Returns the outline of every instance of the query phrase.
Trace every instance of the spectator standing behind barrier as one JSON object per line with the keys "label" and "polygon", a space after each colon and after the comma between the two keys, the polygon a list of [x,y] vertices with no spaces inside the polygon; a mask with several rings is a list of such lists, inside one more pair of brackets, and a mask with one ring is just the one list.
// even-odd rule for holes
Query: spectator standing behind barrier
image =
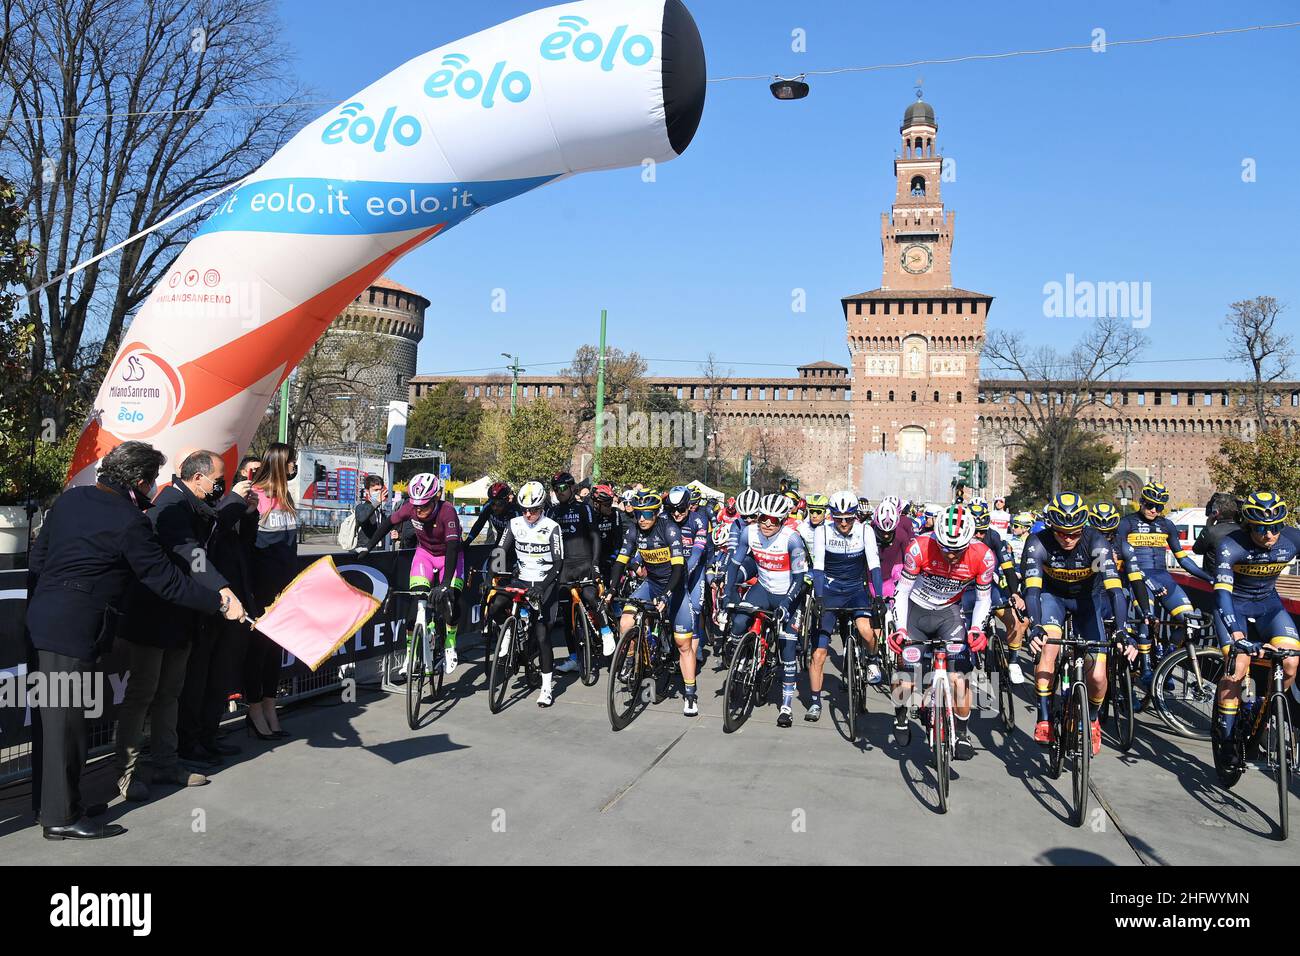
{"label": "spectator standing behind barrier", "polygon": [[[358,543],[369,540],[374,534],[384,516],[384,504],[389,499],[388,491],[381,476],[371,475],[366,478],[363,496],[354,509]],[[394,534],[387,539],[377,542],[376,550],[388,550],[391,546],[388,541],[396,539]]]}
{"label": "spectator standing behind barrier", "polygon": [[[296,573],[298,524],[296,508],[288,484],[296,475],[296,455],[289,445],[274,442],[268,448],[253,483],[259,517],[252,562],[252,583],[254,602],[258,615],[264,613],[282,589],[292,581]],[[275,707],[282,658],[281,647],[255,630],[248,639],[243,672],[244,698],[248,708],[247,723],[249,734],[264,739],[290,736],[280,726]]]}
{"label": "spectator standing behind barrier", "polygon": [[[77,674],[103,681],[94,663],[108,651],[115,636],[121,603],[133,578],[169,602],[236,620],[243,616],[243,607],[231,590],[213,591],[186,577],[168,558],[145,514],[164,455],[144,442],[128,441],[111,450],[100,464],[97,485],[73,487],[59,497],[46,519],[30,557],[27,627],[45,680],[63,682],[60,675]],[[126,832],[119,824],[97,825],[89,820],[81,800],[80,778],[87,754],[87,710],[75,701],[44,701],[39,709],[39,730],[35,737],[33,796],[39,800],[39,819],[46,839],[98,839]]]}
{"label": "spectator standing behind barrier", "polygon": [[[244,655],[250,632],[246,625],[217,618],[201,618],[193,639],[181,698],[178,725],[178,752],[181,760],[205,766],[221,765],[226,757],[240,753],[240,748],[218,741],[220,721],[227,708],[230,695],[241,688]],[[208,558],[246,607],[253,607],[250,564],[258,523],[257,499],[248,475],[248,457],[237,472],[234,487],[222,497],[216,507],[216,522],[207,547]],[[260,466],[260,459],[253,458],[253,471]]]}
{"label": "spectator standing behind barrier", "polygon": [[[122,634],[129,646],[129,681],[118,713],[115,754],[119,793],[129,801],[141,802],[149,798],[149,783],[196,786],[207,784],[207,777],[178,764],[177,743],[178,709],[193,641],[200,622],[195,610],[171,605],[137,585]],[[168,487],[158,494],[147,514],[162,547],[178,570],[211,591],[230,590],[230,584],[210,560],[210,541],[217,517],[214,503],[225,495],[224,465],[217,453],[201,450],[187,456]],[[146,715],[150,716],[150,752],[147,771],[141,756]]]}

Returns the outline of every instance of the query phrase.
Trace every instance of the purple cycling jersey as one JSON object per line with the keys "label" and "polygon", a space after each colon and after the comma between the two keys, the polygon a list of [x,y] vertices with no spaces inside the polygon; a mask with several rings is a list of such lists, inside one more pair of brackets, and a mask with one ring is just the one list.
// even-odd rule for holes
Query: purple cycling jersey
{"label": "purple cycling jersey", "polygon": [[410,502],[406,500],[390,516],[391,526],[398,527],[404,521],[409,519],[415,532],[418,547],[435,556],[445,556],[447,541],[460,541],[462,537],[462,529],[457,515],[453,506],[445,501],[439,503],[435,511],[426,519],[419,518]]}

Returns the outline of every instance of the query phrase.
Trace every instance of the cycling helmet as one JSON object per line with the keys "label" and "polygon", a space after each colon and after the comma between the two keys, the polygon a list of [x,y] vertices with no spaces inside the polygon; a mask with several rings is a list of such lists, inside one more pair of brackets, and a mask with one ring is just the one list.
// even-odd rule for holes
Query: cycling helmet
{"label": "cycling helmet", "polygon": [[1113,533],[1118,527],[1120,516],[1119,511],[1109,502],[1102,501],[1093,504],[1089,510],[1089,522],[1096,530],[1108,534]]}
{"label": "cycling helmet", "polygon": [[761,502],[761,498],[757,491],[752,488],[747,488],[736,498],[736,508],[739,515],[748,521],[759,513]]}
{"label": "cycling helmet", "polygon": [[711,533],[712,541],[716,547],[721,548],[725,547],[728,543],[731,529],[729,524],[719,523],[713,527]]}
{"label": "cycling helmet", "polygon": [[1023,511],[1018,513],[1012,518],[1010,522],[1012,526],[1019,525],[1023,526],[1027,528],[1033,525],[1035,519],[1033,514],[1027,511]]}
{"label": "cycling helmet", "polygon": [[512,493],[509,485],[505,482],[496,482],[490,486],[488,493],[489,500],[507,500]]}
{"label": "cycling helmet", "polygon": [[662,500],[659,495],[649,492],[642,492],[635,495],[632,499],[631,503],[632,507],[635,512],[651,512],[658,513],[662,504]]}
{"label": "cycling helmet", "polygon": [[1071,531],[1081,530],[1086,526],[1088,519],[1088,512],[1082,497],[1072,492],[1062,492],[1051,499],[1045,510],[1045,520],[1048,526],[1056,530]]}
{"label": "cycling helmet", "polygon": [[727,498],[725,508],[728,515],[733,516],[737,514],[736,498],[733,496]]}
{"label": "cycling helmet", "polygon": [[412,505],[421,506],[429,503],[440,496],[442,489],[442,483],[438,476],[428,472],[415,475],[408,484],[407,495]]}
{"label": "cycling helmet", "polygon": [[925,505],[923,512],[923,518],[927,521],[932,523],[937,520],[944,509],[938,503],[933,503]]}
{"label": "cycling helmet", "polygon": [[539,481],[530,481],[522,485],[518,493],[517,499],[520,506],[525,509],[531,509],[545,507],[547,500],[547,491]]}
{"label": "cycling helmet", "polygon": [[857,500],[851,491],[838,491],[829,498],[828,509],[833,518],[844,518],[855,517],[857,512]]}
{"label": "cycling helmet", "polygon": [[974,538],[976,531],[975,519],[968,507],[958,504],[949,507],[936,519],[933,533],[940,546],[946,551],[959,551],[967,547]]}
{"label": "cycling helmet", "polygon": [[692,506],[697,507],[703,503],[704,497],[702,493],[698,487],[690,487],[690,502]]}
{"label": "cycling helmet", "polygon": [[818,493],[807,495],[806,502],[806,507],[809,512],[820,511],[826,511],[829,504],[828,496]]}
{"label": "cycling helmet", "polygon": [[900,517],[899,511],[895,503],[896,499],[886,498],[877,506],[871,519],[873,527],[883,533],[890,533],[896,530]]}
{"label": "cycling helmet", "polygon": [[769,494],[761,499],[759,512],[761,516],[771,516],[783,522],[789,515],[791,511],[791,502],[788,496],[777,494]]}
{"label": "cycling helmet", "polygon": [[1145,484],[1140,493],[1140,500],[1143,505],[1151,505],[1162,509],[1169,501],[1169,492],[1161,482],[1151,481]]}
{"label": "cycling helmet", "polygon": [[977,500],[969,505],[968,509],[972,516],[975,522],[976,532],[982,532],[988,530],[991,522],[991,516],[987,504],[981,500]]}
{"label": "cycling helmet", "polygon": [[669,491],[664,500],[666,511],[670,513],[689,510],[691,502],[690,490],[683,486],[675,486]]}
{"label": "cycling helmet", "polygon": [[1240,519],[1243,524],[1257,527],[1283,524],[1288,517],[1288,506],[1276,493],[1264,491],[1251,494],[1243,502],[1240,509]]}
{"label": "cycling helmet", "polygon": [[600,484],[593,489],[592,496],[593,500],[608,502],[613,500],[614,496],[612,487],[606,484]]}

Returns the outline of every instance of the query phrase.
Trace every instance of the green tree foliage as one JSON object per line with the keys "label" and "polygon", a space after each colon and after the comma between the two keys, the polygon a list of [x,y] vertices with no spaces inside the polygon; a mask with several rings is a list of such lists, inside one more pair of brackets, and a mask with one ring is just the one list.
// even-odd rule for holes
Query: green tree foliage
{"label": "green tree foliage", "polygon": [[536,400],[520,404],[516,412],[508,421],[503,451],[494,474],[517,488],[523,482],[532,479],[548,481],[555,472],[568,469],[572,460],[573,444],[568,421],[548,401]]}
{"label": "green tree foliage", "polygon": [[1274,491],[1292,506],[1292,515],[1300,504],[1300,436],[1275,427],[1262,432],[1257,440],[1249,441],[1234,437],[1224,437],[1217,454],[1206,460],[1215,488],[1241,496],[1260,491]]}
{"label": "green tree foliage", "polygon": [[465,386],[454,379],[439,384],[419,399],[411,409],[407,427],[407,445],[412,447],[441,448],[446,454],[454,476],[467,481],[477,480],[490,462],[480,441],[480,432],[485,413],[481,403],[464,397]]}
{"label": "green tree foliage", "polygon": [[1062,491],[1073,491],[1090,500],[1111,500],[1115,495],[1115,488],[1108,480],[1121,456],[1104,439],[1074,427],[1072,422],[1061,420],[1048,428],[1029,436],[1010,464],[1016,482],[1008,498],[1008,506],[1013,510],[1039,507],[1052,497],[1053,489],[1052,447],[1059,449],[1058,485]]}
{"label": "green tree foliage", "polygon": [[21,295],[7,291],[21,285],[32,250],[19,236],[23,214],[15,200],[14,187],[0,177],[0,504],[19,504],[48,498],[62,487],[77,436],[73,428],[58,434],[47,416],[56,396],[66,394],[73,384],[52,368],[38,368],[34,355],[38,333],[36,325],[24,308],[20,313]]}
{"label": "green tree foliage", "polygon": [[617,445],[604,449],[601,468],[601,481],[611,483],[618,487],[625,487],[640,482],[643,486],[662,491],[678,483],[675,449],[663,447],[636,447],[629,445]]}

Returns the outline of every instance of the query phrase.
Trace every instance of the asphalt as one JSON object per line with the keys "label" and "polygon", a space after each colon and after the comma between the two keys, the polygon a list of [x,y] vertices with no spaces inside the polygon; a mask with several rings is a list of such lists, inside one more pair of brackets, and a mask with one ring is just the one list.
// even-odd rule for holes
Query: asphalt
{"label": "asphalt", "polygon": [[[326,698],[284,711],[288,740],[261,743],[236,732],[225,739],[244,748],[202,788],[159,788],[145,805],[114,801],[102,820],[123,823],[129,833],[111,840],[86,843],[44,841],[28,810],[29,796],[22,787],[0,792],[0,860],[7,864],[326,864],[679,863],[1164,865],[1295,864],[1300,844],[1275,839],[1276,785],[1261,769],[1251,769],[1230,793],[1217,784],[1206,745],[1171,736],[1154,718],[1141,717],[1136,743],[1127,756],[1106,745],[1093,763],[1092,807],[1082,828],[1069,825],[1069,775],[1053,782],[1043,772],[1043,752],[1031,742],[1028,694],[1021,699],[1016,732],[1008,739],[985,714],[971,723],[978,748],[974,759],[954,765],[950,812],[940,815],[920,726],[906,748],[893,743],[888,697],[873,694],[859,743],[848,742],[838,701],[814,725],[796,708],[796,726],[779,730],[775,705],[761,707],[735,735],[721,729],[721,672],[705,665],[699,718],[684,718],[678,697],[647,708],[625,731],[613,733],[607,720],[604,679],[591,689],[562,676],[554,707],[542,711],[521,691],[498,716],[487,707],[480,643],[469,635],[467,656],[419,731],[407,728],[403,697],[361,688],[354,703]],[[112,794],[112,770],[102,763],[87,772],[86,792],[93,801]],[[826,682],[837,701],[840,687],[832,666]]]}

